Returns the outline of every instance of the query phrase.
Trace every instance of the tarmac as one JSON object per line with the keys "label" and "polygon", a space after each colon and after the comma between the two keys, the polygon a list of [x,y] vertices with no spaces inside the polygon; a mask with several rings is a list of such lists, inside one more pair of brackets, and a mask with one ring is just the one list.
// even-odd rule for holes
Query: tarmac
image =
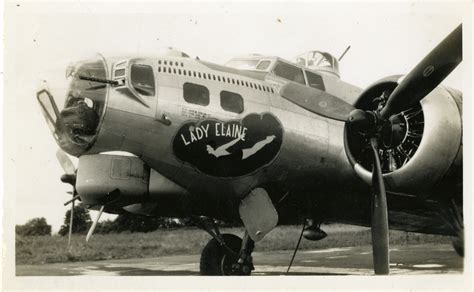
{"label": "tarmac", "polygon": [[[264,252],[253,252],[253,257],[255,269],[251,274],[255,276],[278,275],[373,275],[371,246],[362,246],[358,247],[348,247],[298,251],[293,264],[288,274],[287,270],[294,250],[287,250]],[[16,276],[172,276],[199,275],[199,263],[200,255],[181,255],[150,258],[111,260],[34,265],[16,265]],[[463,274],[463,258],[458,256],[450,244],[424,244],[420,245],[393,245],[390,249],[390,275],[406,275],[457,274]]]}

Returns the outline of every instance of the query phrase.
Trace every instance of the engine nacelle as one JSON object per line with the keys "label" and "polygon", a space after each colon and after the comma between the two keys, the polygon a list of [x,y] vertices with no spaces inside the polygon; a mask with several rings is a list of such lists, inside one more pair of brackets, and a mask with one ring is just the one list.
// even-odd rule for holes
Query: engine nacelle
{"label": "engine nacelle", "polygon": [[[447,174],[451,167],[462,167],[462,131],[461,104],[462,96],[460,92],[439,86],[421,100],[419,105],[400,114],[401,124],[404,128],[402,132],[405,136],[400,137],[400,144],[393,148],[380,146],[380,153],[385,182],[388,191],[399,192],[404,192],[427,195],[425,192],[431,188]],[[356,173],[367,183],[371,185],[371,157],[367,154],[364,140],[359,134],[349,133],[346,128],[345,135],[346,153]],[[374,99],[380,97],[385,90],[390,92],[396,87],[399,77],[389,77],[376,83],[363,92],[356,104],[357,108],[370,110]]]}
{"label": "engine nacelle", "polygon": [[105,154],[97,154],[93,155],[84,155],[79,158],[79,163],[76,181],[76,189],[81,198],[82,202],[86,205],[112,205],[115,207],[125,207],[133,204],[135,206],[126,211],[134,210],[134,213],[146,213],[142,210],[137,209],[137,205],[145,201],[158,203],[162,200],[167,202],[171,200],[182,200],[188,193],[185,189],[175,183],[152,169],[137,157]]}

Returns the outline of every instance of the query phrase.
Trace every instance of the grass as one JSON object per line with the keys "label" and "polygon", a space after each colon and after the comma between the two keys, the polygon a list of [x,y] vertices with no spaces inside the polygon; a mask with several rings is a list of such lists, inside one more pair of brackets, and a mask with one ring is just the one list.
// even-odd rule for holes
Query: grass
{"label": "grass", "polygon": [[[85,241],[85,235],[73,235],[71,249],[67,249],[67,237],[57,236],[46,236],[16,237],[16,264],[39,264],[63,262],[152,257],[168,255],[189,254],[199,254],[203,248],[211,238],[206,232],[195,228],[171,230],[160,230],[148,233],[95,234],[87,244]],[[303,239],[299,249],[311,249],[352,246],[367,245],[371,243],[370,229],[360,227],[337,224],[332,224],[321,227],[328,233],[328,237],[320,241],[314,242]],[[256,244],[255,251],[285,250],[294,249],[301,231],[301,226],[280,226],[273,230],[261,241]],[[398,231],[390,231],[390,244],[399,244],[440,243],[450,243],[451,237],[411,233]],[[221,233],[231,233],[242,236],[243,228],[223,228]]]}

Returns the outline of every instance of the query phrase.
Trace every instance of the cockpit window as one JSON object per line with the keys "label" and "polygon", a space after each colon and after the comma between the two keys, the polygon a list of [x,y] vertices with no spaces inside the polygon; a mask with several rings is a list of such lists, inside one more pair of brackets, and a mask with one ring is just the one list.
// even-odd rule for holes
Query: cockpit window
{"label": "cockpit window", "polygon": [[256,67],[259,61],[258,59],[240,59],[238,60],[232,60],[227,63],[226,66],[231,67],[238,69],[247,70],[254,70]]}
{"label": "cockpit window", "polygon": [[309,71],[304,71],[306,72],[306,76],[308,81],[308,85],[311,87],[319,89],[324,91],[325,89],[325,88],[322,77],[319,75]]}
{"label": "cockpit window", "polygon": [[273,73],[277,76],[281,77],[285,79],[299,83],[305,85],[305,81],[302,69],[292,65],[279,61],[275,66],[273,70]]}
{"label": "cockpit window", "polygon": [[146,96],[155,96],[155,88],[153,70],[151,66],[139,64],[133,64],[131,67],[131,73],[130,75],[132,87],[140,94]]}
{"label": "cockpit window", "polygon": [[272,61],[267,60],[263,60],[259,62],[256,68],[258,70],[265,70],[270,66],[271,62]]}

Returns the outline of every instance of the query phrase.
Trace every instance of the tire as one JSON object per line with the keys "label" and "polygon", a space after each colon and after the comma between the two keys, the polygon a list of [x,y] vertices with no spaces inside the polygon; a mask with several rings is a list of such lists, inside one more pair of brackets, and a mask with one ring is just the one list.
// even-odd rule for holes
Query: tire
{"label": "tire", "polygon": [[452,241],[452,245],[457,254],[461,257],[464,257],[464,243],[462,239],[458,238],[454,238]]}
{"label": "tire", "polygon": [[242,272],[236,273],[232,271],[232,265],[236,263],[238,259],[238,255],[242,244],[242,239],[236,235],[230,234],[221,234],[227,246],[235,252],[235,255],[233,255],[215,239],[211,239],[204,248],[201,255],[200,264],[200,274],[203,275],[250,275],[250,268],[248,273],[244,273]]}

